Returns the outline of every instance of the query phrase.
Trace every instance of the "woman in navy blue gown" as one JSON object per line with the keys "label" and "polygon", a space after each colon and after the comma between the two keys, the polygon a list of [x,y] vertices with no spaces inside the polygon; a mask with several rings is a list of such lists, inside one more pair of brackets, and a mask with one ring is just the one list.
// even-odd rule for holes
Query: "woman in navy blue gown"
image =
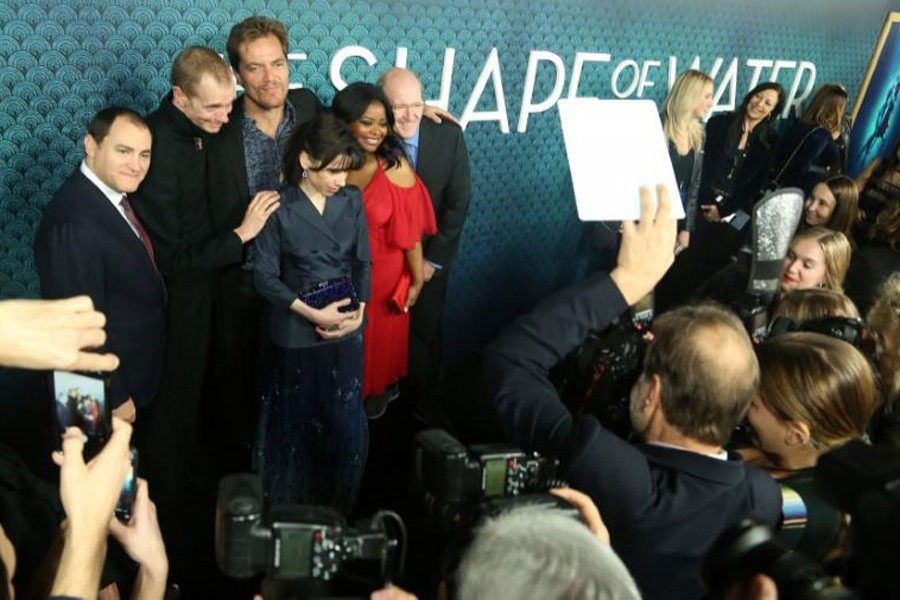
{"label": "woman in navy blue gown", "polygon": [[[343,124],[327,113],[298,127],[290,137],[284,155],[285,186],[280,189],[281,207],[269,220],[258,238],[254,263],[256,288],[271,304],[270,337],[275,347],[274,362],[265,385],[256,456],[269,502],[326,505],[348,514],[358,491],[367,456],[368,433],[361,393],[363,366],[362,322],[370,291],[371,269],[367,224],[361,194],[355,187],[344,187],[348,171],[358,168],[365,160],[358,143]],[[310,292],[318,287],[326,287],[324,302]]]}

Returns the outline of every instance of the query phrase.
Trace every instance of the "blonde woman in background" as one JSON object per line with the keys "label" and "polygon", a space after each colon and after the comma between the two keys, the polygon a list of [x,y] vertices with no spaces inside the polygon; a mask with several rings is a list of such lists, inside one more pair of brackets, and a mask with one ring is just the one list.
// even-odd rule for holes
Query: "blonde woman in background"
{"label": "blonde woman in background", "polygon": [[663,104],[662,121],[681,199],[685,210],[685,220],[679,223],[679,232],[675,248],[685,248],[689,245],[690,233],[693,229],[698,206],[698,198],[702,168],[702,152],[704,141],[703,121],[713,104],[713,79],[706,74],[692,69],[682,73],[676,80]]}
{"label": "blonde woman in background", "polygon": [[[703,121],[713,104],[713,79],[704,73],[691,69],[680,74],[665,99],[661,113],[661,118],[680,198],[685,212],[685,218],[678,222],[678,233],[674,253],[679,254],[690,246],[691,232],[695,230],[702,171],[704,136]],[[662,311],[680,304],[694,290],[689,275],[692,263],[698,259],[689,252],[678,259],[656,288],[655,297],[657,310]]]}

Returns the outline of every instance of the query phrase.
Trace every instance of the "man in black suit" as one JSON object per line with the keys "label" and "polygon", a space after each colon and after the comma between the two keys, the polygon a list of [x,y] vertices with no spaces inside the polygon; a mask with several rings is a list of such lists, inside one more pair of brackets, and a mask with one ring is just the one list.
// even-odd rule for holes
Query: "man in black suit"
{"label": "man in black suit", "polygon": [[676,309],[656,319],[642,374],[631,393],[631,421],[634,429],[645,442],[634,446],[603,428],[593,416],[573,417],[559,400],[547,371],[592,333],[603,328],[652,289],[673,261],[675,222],[669,216],[668,195],[661,188],[659,208],[654,222],[649,192],[644,189],[640,224],[626,222],[617,266],[611,273],[594,275],[547,300],[505,330],[485,352],[485,370],[502,422],[507,426],[513,442],[562,459],[564,479],[593,498],[609,530],[612,544],[635,578],[645,599],[694,599],[701,596],[700,565],[712,542],[727,528],[750,516],[774,526],[780,520],[781,497],[778,486],[767,474],[721,449],[746,411],[757,389],[759,369],[752,345],[738,318],[723,309],[709,305]]}
{"label": "man in black suit", "polygon": [[66,181],[45,209],[35,240],[35,259],[43,297],[53,299],[81,295],[89,295],[95,308],[107,316],[105,350],[114,353],[121,361],[119,369],[112,374],[110,403],[116,415],[131,421],[135,420],[136,410],[149,406],[157,391],[163,366],[165,290],[156,266],[153,246],[142,225],[133,212],[128,195],[136,190],[146,175],[151,161],[152,135],[147,123],[135,112],[120,108],[108,108],[98,112],[91,121],[84,139],[85,159]]}
{"label": "man in black suit", "polygon": [[395,131],[403,140],[410,162],[430,192],[439,232],[423,241],[426,283],[412,311],[410,343],[410,374],[418,405],[418,415],[429,422],[440,412],[440,396],[438,391],[441,363],[441,334],[443,309],[450,272],[468,209],[470,190],[470,173],[467,149],[461,128],[456,124],[446,120],[440,123],[422,119],[424,107],[421,84],[415,74],[406,69],[392,68],[382,76],[380,83],[395,112]]}
{"label": "man in black suit", "polygon": [[[262,17],[250,17],[232,27],[226,46],[233,73],[244,89],[244,94],[237,99],[229,123],[210,142],[210,212],[215,233],[227,232],[236,226],[254,195],[266,190],[276,190],[281,185],[282,149],[291,131],[320,112],[322,107],[315,95],[307,89],[288,89],[288,38],[283,24],[276,20]],[[217,405],[213,439],[224,445],[217,454],[222,461],[220,468],[224,471],[249,468],[249,450],[255,430],[255,381],[260,361],[258,350],[263,344],[263,312],[266,304],[256,292],[245,252],[244,261],[218,271],[215,311],[216,322],[212,362],[215,376],[209,396]]]}
{"label": "man in black suit", "polygon": [[227,231],[214,232],[210,217],[210,198],[207,187],[209,138],[214,137],[228,121],[234,98],[234,84],[229,67],[214,50],[194,45],[183,50],[174,60],[171,73],[172,91],[163,98],[158,109],[147,117],[154,139],[152,166],[138,192],[137,212],[149,232],[157,251],[159,268],[166,281],[169,297],[166,328],[167,340],[165,366],[159,393],[148,419],[146,449],[140,463],[154,491],[164,535],[172,557],[173,577],[181,581],[192,551],[184,549],[182,542],[191,535],[183,530],[182,519],[191,467],[196,463],[197,426],[209,419],[210,412],[200,408],[208,372],[213,324],[213,299],[217,270],[242,261],[244,245],[257,235],[278,204],[277,192],[261,193],[241,214],[234,226]]}

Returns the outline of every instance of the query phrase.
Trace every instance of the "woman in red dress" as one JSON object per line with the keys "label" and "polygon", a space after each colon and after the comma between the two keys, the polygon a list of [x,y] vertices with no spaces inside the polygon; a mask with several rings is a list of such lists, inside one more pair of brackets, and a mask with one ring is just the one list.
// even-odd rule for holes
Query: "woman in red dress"
{"label": "woman in red dress", "polygon": [[379,87],[362,82],[349,85],[335,96],[332,107],[334,114],[348,124],[367,156],[365,166],[348,174],[347,182],[362,190],[368,224],[372,261],[372,284],[370,302],[367,307],[367,325],[364,332],[364,369],[363,396],[372,407],[379,404],[380,413],[388,401],[396,397],[398,380],[406,375],[408,366],[409,308],[413,306],[424,284],[422,236],[436,234],[436,223],[429,194],[405,157],[401,142],[394,132],[394,115],[390,104]]}

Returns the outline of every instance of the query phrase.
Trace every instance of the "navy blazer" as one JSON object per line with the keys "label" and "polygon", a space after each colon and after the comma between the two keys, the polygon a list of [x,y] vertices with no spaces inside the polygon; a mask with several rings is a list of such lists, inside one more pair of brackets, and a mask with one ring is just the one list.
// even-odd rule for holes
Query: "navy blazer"
{"label": "navy blazer", "polygon": [[286,348],[302,348],[328,342],[317,335],[313,324],[291,310],[290,306],[300,293],[324,281],[344,277],[351,277],[361,302],[368,302],[371,286],[371,260],[366,217],[361,192],[354,186],[346,186],[326,200],[324,212],[320,214],[304,193],[294,185],[280,188],[281,206],[268,220],[257,240],[256,253],[253,264],[257,291],[272,304],[270,337],[276,345]]}
{"label": "navy blazer", "polygon": [[612,545],[628,567],[646,599],[696,599],[701,597],[700,565],[711,544],[726,528],[752,515],[773,526],[780,520],[781,496],[778,486],[767,474],[732,455],[725,461],[685,450],[645,444],[634,446],[603,428],[594,416],[573,416],[562,403],[548,377],[549,369],[585,340],[590,332],[602,330],[628,307],[623,297],[607,274],[598,274],[564,290],[509,326],[485,352],[485,368],[492,396],[513,443],[562,459],[564,477],[572,486],[592,496],[610,532]]}
{"label": "navy blazer", "polygon": [[458,125],[445,121],[441,125],[424,118],[420,124],[419,146],[417,154],[416,171],[429,191],[438,227],[438,234],[423,239],[423,250],[425,259],[442,267],[449,267],[455,257],[464,222],[467,216],[471,186],[468,154],[462,130]]}
{"label": "navy blazer", "polygon": [[102,350],[117,354],[122,364],[112,375],[111,406],[116,407],[130,396],[138,407],[148,406],[158,387],[163,365],[165,320],[164,316],[165,294],[163,283],[141,242],[118,211],[95,185],[76,169],[46,207],[35,240],[35,262],[40,280],[42,297],[56,299],[85,294],[92,298],[95,308],[107,316],[107,341]]}

